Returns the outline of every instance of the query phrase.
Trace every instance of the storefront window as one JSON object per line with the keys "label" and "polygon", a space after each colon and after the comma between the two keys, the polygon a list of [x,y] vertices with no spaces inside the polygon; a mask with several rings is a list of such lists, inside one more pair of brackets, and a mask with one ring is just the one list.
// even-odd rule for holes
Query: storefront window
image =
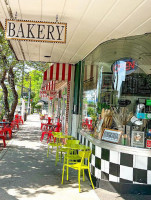
{"label": "storefront window", "polygon": [[[82,107],[82,119],[81,128],[85,130],[90,133],[93,132],[94,128],[96,124],[95,123],[97,119],[97,83],[96,70],[97,66],[89,65],[85,65],[84,68],[84,73],[83,90],[83,98]],[[94,67],[96,67],[95,70],[94,69]],[[93,75],[94,70],[95,72]]]}
{"label": "storefront window", "polygon": [[[84,60],[85,65],[84,68],[83,92],[82,113],[81,129],[89,134],[91,134],[97,139],[124,145],[139,147],[149,147],[151,143],[150,139],[151,137],[151,79],[150,72],[147,68],[147,60],[143,64],[143,60],[136,56],[135,48],[133,48],[134,53],[128,51],[128,46],[132,44],[132,36],[131,38],[123,39],[109,42],[98,47]],[[124,39],[126,51],[124,46],[120,47],[119,55],[115,52],[114,48],[120,44]],[[140,42],[143,37],[134,37],[135,41],[133,46],[137,45],[136,41]],[[139,55],[143,55],[140,49]],[[104,54],[111,55],[110,58]]]}

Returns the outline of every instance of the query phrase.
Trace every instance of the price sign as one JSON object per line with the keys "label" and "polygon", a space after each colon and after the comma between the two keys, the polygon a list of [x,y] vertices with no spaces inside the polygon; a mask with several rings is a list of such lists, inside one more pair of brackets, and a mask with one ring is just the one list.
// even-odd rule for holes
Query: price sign
{"label": "price sign", "polygon": [[105,129],[102,137],[102,140],[108,141],[109,142],[118,143],[121,135],[122,131],[111,129]]}

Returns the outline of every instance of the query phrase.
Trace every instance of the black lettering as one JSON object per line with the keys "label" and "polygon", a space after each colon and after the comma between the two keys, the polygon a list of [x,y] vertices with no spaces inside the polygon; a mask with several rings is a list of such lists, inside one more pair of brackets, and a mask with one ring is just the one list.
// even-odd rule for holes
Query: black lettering
{"label": "black lettering", "polygon": [[[55,40],[52,34],[53,30],[54,32],[54,27],[52,25],[48,25],[48,34],[46,39],[50,39],[49,36],[50,35],[52,36],[50,37],[54,40]],[[50,28],[51,26],[52,30],[50,32]]]}
{"label": "black lettering", "polygon": [[18,32],[16,36],[17,37],[19,37],[19,33],[21,33],[23,35],[20,37],[24,38],[25,36],[24,35],[22,23],[21,23],[19,27]]}
{"label": "black lettering", "polygon": [[64,28],[64,26],[61,26],[62,28],[61,32],[59,29],[60,26],[56,26],[57,28],[57,29],[59,36],[57,40],[61,40],[61,38],[60,37]]}
{"label": "black lettering", "polygon": [[[14,31],[15,27],[15,24],[11,22],[9,22],[9,35],[7,36],[12,37],[15,35],[15,29]],[[13,34],[11,36],[11,32],[12,30]],[[11,26],[12,24],[13,26],[14,27]]]}
{"label": "black lettering", "polygon": [[[38,25],[38,39],[44,39],[45,35],[41,38],[40,35],[40,33],[41,35],[44,29],[45,29],[45,25]],[[42,27],[42,28],[41,29],[41,27]]]}
{"label": "black lettering", "polygon": [[[27,38],[35,38],[31,30],[32,30],[35,25],[36,24],[27,24],[28,28],[28,33]],[[31,34],[32,37],[28,36]]]}

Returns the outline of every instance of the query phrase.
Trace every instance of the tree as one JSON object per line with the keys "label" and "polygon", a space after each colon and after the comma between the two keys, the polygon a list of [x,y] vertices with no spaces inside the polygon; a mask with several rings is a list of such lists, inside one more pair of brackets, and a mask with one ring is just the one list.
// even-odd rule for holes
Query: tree
{"label": "tree", "polygon": [[[6,116],[9,121],[12,121],[14,114],[18,101],[18,95],[15,88],[14,77],[13,67],[16,65],[16,61],[15,57],[12,52],[9,46],[7,41],[4,39],[4,35],[2,29],[0,32],[0,67],[1,65],[0,72],[0,84],[2,88],[3,92],[3,94],[5,113]],[[8,89],[7,87],[8,83],[13,95],[13,101],[11,106],[9,106],[8,99]],[[6,81],[6,77],[7,79],[7,84]]]}
{"label": "tree", "polygon": [[[18,61],[12,51],[9,45],[9,42],[5,40],[4,35],[4,33],[1,27],[0,28],[0,86],[2,87],[3,93],[3,98],[5,114],[8,121],[12,121],[14,116],[14,114],[18,101],[18,94],[15,87],[16,83],[21,81],[24,75],[29,69],[32,65],[32,68],[39,70],[42,70],[40,71],[47,69],[47,65],[46,64],[42,64],[39,62],[38,62]],[[12,101],[9,101],[10,97],[12,97]],[[10,93],[8,92],[10,89]]]}
{"label": "tree", "polygon": [[[31,93],[30,100],[31,100],[30,102],[33,110],[34,112],[35,105],[39,102],[40,98],[39,94],[43,80],[43,73],[41,71],[35,70],[30,71],[32,72],[27,73],[24,77],[24,87],[27,88],[26,91],[28,94],[29,96],[29,90],[32,90],[30,91]],[[28,101],[28,96],[26,98]]]}

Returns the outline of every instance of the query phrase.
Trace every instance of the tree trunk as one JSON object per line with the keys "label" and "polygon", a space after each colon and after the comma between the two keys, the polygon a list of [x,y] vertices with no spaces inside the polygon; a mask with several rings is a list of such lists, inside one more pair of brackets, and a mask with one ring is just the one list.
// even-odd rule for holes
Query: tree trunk
{"label": "tree trunk", "polygon": [[15,88],[14,77],[14,75],[12,67],[10,67],[9,70],[8,81],[13,94],[13,102],[11,108],[11,110],[9,114],[9,119],[7,119],[11,122],[13,119],[15,110],[18,103],[18,94]]}
{"label": "tree trunk", "polygon": [[10,110],[9,110],[8,95],[8,91],[6,86],[5,83],[4,83],[7,71],[6,68],[3,72],[2,77],[0,83],[3,90],[3,92],[4,98],[3,96],[4,102],[5,113],[7,120],[9,118],[9,114]]}

